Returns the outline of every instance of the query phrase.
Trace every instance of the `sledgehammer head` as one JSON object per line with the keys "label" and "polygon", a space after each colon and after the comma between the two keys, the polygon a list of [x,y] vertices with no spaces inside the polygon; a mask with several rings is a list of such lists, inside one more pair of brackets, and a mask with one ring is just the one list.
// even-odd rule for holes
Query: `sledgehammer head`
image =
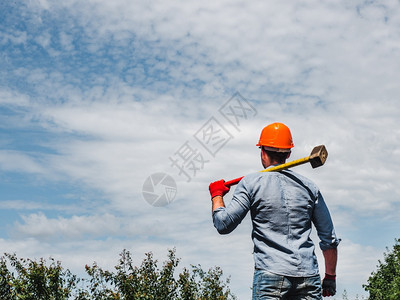
{"label": "sledgehammer head", "polygon": [[314,147],[309,157],[309,161],[312,167],[312,168],[316,168],[322,166],[325,162],[327,158],[328,154],[328,153],[324,145],[322,145]]}

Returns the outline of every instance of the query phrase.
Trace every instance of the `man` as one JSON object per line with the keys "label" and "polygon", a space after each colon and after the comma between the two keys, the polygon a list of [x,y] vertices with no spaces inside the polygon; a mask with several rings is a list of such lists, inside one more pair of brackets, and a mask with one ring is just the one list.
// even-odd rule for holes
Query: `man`
{"label": "man", "polygon": [[[253,226],[252,235],[254,246],[254,254],[255,268],[253,284],[253,300],[264,299],[322,299],[322,296],[333,296],[336,292],[336,279],[337,247],[340,241],[336,236],[329,211],[317,186],[308,179],[290,170],[276,172],[258,172],[246,176],[240,181],[228,206],[225,207],[223,197],[230,189],[224,185],[224,180],[219,180],[210,184],[209,188],[212,199],[212,212],[214,225],[220,234],[227,234],[231,232],[239,225],[246,215],[250,211]],[[288,127],[281,123],[274,123],[267,126],[262,130],[258,145],[261,150],[261,161],[264,168],[284,163],[290,155],[293,145],[291,133]],[[319,244],[324,256],[325,264],[325,277],[322,283],[322,291],[317,259],[314,250],[314,245],[310,237],[313,222],[320,240]]]}

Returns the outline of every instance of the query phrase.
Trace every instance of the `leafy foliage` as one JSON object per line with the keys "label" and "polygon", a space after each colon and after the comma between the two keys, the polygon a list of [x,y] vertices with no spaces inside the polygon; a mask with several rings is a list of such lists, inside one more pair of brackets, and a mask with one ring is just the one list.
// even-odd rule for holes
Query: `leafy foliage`
{"label": "leafy foliage", "polygon": [[167,299],[176,300],[221,300],[236,299],[228,287],[229,279],[223,280],[223,271],[218,267],[212,268],[205,272],[200,266],[191,266],[191,270],[185,267],[181,273],[175,276],[175,271],[181,259],[176,258],[175,249],[168,252],[168,258],[160,269],[152,253],[147,253],[140,266],[134,266],[130,252],[126,250],[121,251],[119,262],[113,272],[101,268],[94,262],[91,266],[85,265],[87,278],[79,278],[68,270],[63,269],[60,262],[50,259],[50,263],[47,267],[45,259],[40,259],[39,262],[28,259],[18,259],[15,254],[6,254],[0,258],[0,299],[9,300],[42,300],[61,300],[65,299],[88,300],[109,300],[114,299],[135,300],[156,299],[163,300]]}
{"label": "leafy foliage", "polygon": [[[79,280],[68,270],[63,269],[60,262],[57,262],[52,259],[50,265],[46,267],[46,263],[44,259],[40,259],[39,262],[28,259],[18,259],[15,254],[5,254],[0,260],[0,295],[1,299],[56,299],[68,299]],[[8,269],[7,260],[16,273],[16,275]]]}
{"label": "leafy foliage", "polygon": [[388,252],[384,254],[384,261],[379,261],[379,263],[377,271],[372,273],[368,280],[368,284],[363,286],[365,290],[369,292],[370,296],[370,300],[396,300],[400,299],[400,239],[397,239],[392,251],[387,250]]}

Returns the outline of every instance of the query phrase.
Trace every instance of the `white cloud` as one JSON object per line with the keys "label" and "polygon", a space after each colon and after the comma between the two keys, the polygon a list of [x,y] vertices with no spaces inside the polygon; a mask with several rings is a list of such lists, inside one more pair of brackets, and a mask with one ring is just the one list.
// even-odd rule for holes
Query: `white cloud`
{"label": "white cloud", "polygon": [[14,172],[17,171],[21,171],[29,173],[36,173],[41,174],[45,172],[45,170],[41,163],[37,161],[33,158],[18,151],[12,151],[2,150],[0,153],[0,166],[3,171],[10,171]]}
{"label": "white cloud", "polygon": [[9,89],[0,89],[0,104],[9,106],[13,108],[17,108],[22,107],[29,105],[30,100],[28,96]]}
{"label": "white cloud", "polygon": [[77,211],[78,211],[78,207],[74,207],[71,205],[63,204],[65,205],[55,204],[49,204],[43,205],[43,203],[33,201],[17,200],[13,199],[15,200],[2,200],[0,203],[0,209],[5,210],[15,210],[19,211],[24,210],[53,210],[61,212],[69,212],[73,213]]}
{"label": "white cloud", "polygon": [[36,38],[36,42],[42,47],[45,49],[47,49],[49,46],[51,42],[51,36],[49,32],[44,32],[44,33]]}
{"label": "white cloud", "polygon": [[58,237],[63,237],[76,239],[79,238],[83,238],[86,236],[96,237],[100,235],[117,235],[120,227],[118,220],[115,216],[108,214],[97,216],[73,216],[70,218],[59,217],[56,219],[47,218],[43,213],[37,213],[26,216],[21,216],[24,224],[18,223],[14,226],[17,235],[29,236],[34,237],[40,240],[53,239],[58,239]]}
{"label": "white cloud", "polygon": [[[315,170],[305,166],[297,169],[315,181],[321,188],[344,237],[338,275],[344,287],[356,286],[370,273],[370,268],[382,251],[372,247],[366,233],[353,224],[365,216],[396,220],[400,194],[396,171],[399,166],[399,109],[398,100],[399,4],[394,1],[366,3],[362,1],[326,3],[319,2],[205,1],[196,3],[185,1],[94,1],[48,1],[30,2],[33,26],[1,36],[0,45],[12,44],[6,54],[12,66],[1,79],[0,106],[14,112],[10,122],[1,121],[9,136],[0,143],[9,147],[0,151],[1,173],[15,172],[43,177],[45,183],[60,180],[79,184],[80,188],[96,189],[103,197],[100,206],[93,199],[82,206],[92,205],[91,215],[74,215],[73,209],[50,218],[45,210],[26,199],[12,203],[3,201],[0,207],[33,210],[14,225],[12,238],[0,240],[0,248],[37,256],[55,253],[69,264],[84,265],[94,259],[113,265],[120,247],[133,247],[141,253],[153,250],[163,255],[166,248],[176,245],[187,263],[218,264],[229,274],[242,299],[248,298],[252,269],[250,226],[246,222],[232,236],[220,237],[212,227],[207,187],[209,182],[218,178],[231,179],[260,169],[259,153],[255,145],[262,127],[273,121],[284,121],[292,129],[295,145],[292,159],[307,156],[314,145],[325,144],[330,152],[326,165]],[[236,90],[253,103],[259,113],[236,132],[232,127],[234,138],[200,171],[192,182],[186,183],[167,159],[187,140],[203,151],[192,135],[212,116],[220,117],[218,110]],[[141,190],[146,176],[159,171],[168,172],[178,180],[178,199],[167,208],[153,208],[142,199]],[[18,128],[41,128],[43,140],[35,141],[52,153],[32,153],[13,146],[13,130]],[[37,42],[49,53],[39,65],[25,62],[22,58],[13,62],[13,46]],[[363,243],[352,241],[346,231],[359,230]],[[68,242],[51,244],[58,236],[64,237]],[[56,26],[54,32],[42,27],[53,22]],[[365,253],[365,263],[358,260],[360,253]],[[53,210],[59,211],[56,204],[49,204]],[[106,236],[110,241],[96,240]],[[248,282],[241,282],[244,274]]]}
{"label": "white cloud", "polygon": [[1,37],[0,44],[6,44],[7,42],[11,42],[11,43],[16,45],[23,44],[25,43],[27,39],[27,35],[26,32],[20,31],[15,31],[11,34],[5,33],[3,33]]}

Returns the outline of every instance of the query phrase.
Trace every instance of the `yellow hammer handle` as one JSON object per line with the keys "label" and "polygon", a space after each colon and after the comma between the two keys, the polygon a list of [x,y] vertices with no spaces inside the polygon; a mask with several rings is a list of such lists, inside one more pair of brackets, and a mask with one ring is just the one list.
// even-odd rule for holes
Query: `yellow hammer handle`
{"label": "yellow hammer handle", "polygon": [[309,156],[307,157],[296,160],[283,164],[263,170],[259,171],[262,172],[267,172],[284,170],[289,168],[293,167],[309,162],[310,157]]}
{"label": "yellow hammer handle", "polygon": [[[267,172],[284,170],[289,168],[293,167],[309,162],[310,158],[310,156],[296,160],[283,164],[273,167],[259,171],[260,172]],[[224,182],[225,186],[229,187],[233,185],[236,185],[243,177],[243,176],[226,182]]]}

